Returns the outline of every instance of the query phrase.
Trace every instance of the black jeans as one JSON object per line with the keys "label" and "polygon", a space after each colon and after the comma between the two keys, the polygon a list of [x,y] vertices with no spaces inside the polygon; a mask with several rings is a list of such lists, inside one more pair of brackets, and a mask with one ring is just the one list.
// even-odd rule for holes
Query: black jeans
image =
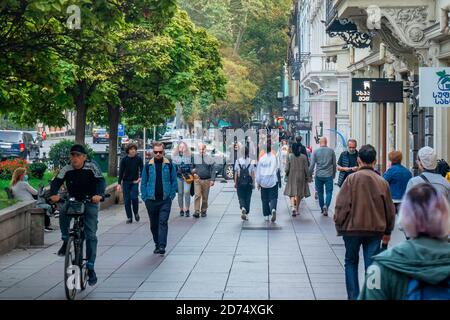
{"label": "black jeans", "polygon": [[237,193],[239,201],[240,208],[245,208],[247,215],[250,211],[250,207],[252,192],[253,187],[251,186],[239,186],[238,184],[237,189]]}
{"label": "black jeans", "polygon": [[168,222],[170,214],[172,201],[169,197],[165,200],[160,201],[152,200],[147,200],[145,203],[149,215],[150,221],[150,227],[154,242],[156,247],[161,248],[165,248],[167,244],[168,226]]}
{"label": "black jeans", "polygon": [[270,188],[265,188],[261,187],[261,195],[263,210],[263,216],[267,216],[271,215],[272,210],[277,208],[278,189],[278,185],[277,183],[274,187]]}

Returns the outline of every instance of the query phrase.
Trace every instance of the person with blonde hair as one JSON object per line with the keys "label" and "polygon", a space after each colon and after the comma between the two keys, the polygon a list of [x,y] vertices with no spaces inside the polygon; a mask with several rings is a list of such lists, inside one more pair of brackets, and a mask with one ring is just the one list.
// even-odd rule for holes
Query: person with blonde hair
{"label": "person with blonde hair", "polygon": [[402,242],[398,245],[379,254],[373,258],[374,262],[366,272],[366,282],[359,297],[360,300],[407,300],[450,299],[450,245],[448,238],[450,227],[450,211],[448,202],[442,193],[429,183],[422,183],[412,187],[407,193],[400,207],[400,218],[403,229],[410,239]]}
{"label": "person with blonde hair", "polygon": [[[28,176],[25,168],[21,167],[15,170],[12,176],[11,184],[10,185],[10,189],[12,193],[14,198],[20,201],[33,201],[38,194],[37,190],[32,187],[28,182]],[[54,230],[51,226],[50,219],[47,213],[45,216],[45,225],[44,229],[46,232],[50,232]],[[41,204],[43,205],[37,206],[48,210],[49,205],[45,204]]]}
{"label": "person with blonde hair", "polygon": [[179,141],[177,148],[174,148],[172,156],[173,163],[175,164],[177,175],[178,186],[177,190],[178,194],[178,200],[180,212],[180,216],[190,217],[191,188],[193,187],[193,176],[190,171],[193,169],[192,158],[190,150],[186,143],[183,141]]}

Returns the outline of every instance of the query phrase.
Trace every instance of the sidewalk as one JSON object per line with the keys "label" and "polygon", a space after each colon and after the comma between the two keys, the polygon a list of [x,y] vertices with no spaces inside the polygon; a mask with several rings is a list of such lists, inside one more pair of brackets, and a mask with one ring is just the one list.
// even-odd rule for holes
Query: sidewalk
{"label": "sidewalk", "polygon": [[[77,299],[225,299],[346,299],[344,268],[344,250],[342,238],[336,236],[332,217],[322,217],[313,196],[301,203],[301,215],[293,218],[288,213],[288,200],[280,191],[277,220],[272,230],[263,230],[268,225],[263,221],[259,191],[254,193],[248,222],[241,222],[237,196],[232,184],[218,182],[211,190],[208,217],[199,219],[180,217],[177,201],[173,201],[167,251],[164,257],[152,253],[154,246],[150,233],[148,218],[144,205],[140,205],[141,222],[126,225],[123,206],[116,206],[101,212],[99,226],[99,242],[96,269],[99,280],[96,286],[92,287],[77,295]],[[17,249],[7,255],[0,256],[0,299],[65,299],[63,283],[63,258],[55,255],[60,246],[59,231],[45,235],[46,247],[26,250]],[[393,244],[402,240],[404,236],[397,231],[393,235]],[[363,269],[361,264],[359,277],[363,280]]]}

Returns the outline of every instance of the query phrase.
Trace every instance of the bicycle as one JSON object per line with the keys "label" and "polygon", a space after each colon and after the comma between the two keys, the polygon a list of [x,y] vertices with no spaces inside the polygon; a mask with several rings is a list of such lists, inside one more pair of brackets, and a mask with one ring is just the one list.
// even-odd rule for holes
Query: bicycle
{"label": "bicycle", "polygon": [[[92,201],[89,199],[78,201],[73,198],[69,198],[61,200],[66,203],[65,215],[74,219],[73,226],[70,231],[65,255],[64,272],[64,282],[66,298],[69,300],[74,300],[79,289],[81,292],[87,288],[88,274],[85,244],[84,221],[85,205]],[[107,194],[102,197],[102,202],[111,195]]]}

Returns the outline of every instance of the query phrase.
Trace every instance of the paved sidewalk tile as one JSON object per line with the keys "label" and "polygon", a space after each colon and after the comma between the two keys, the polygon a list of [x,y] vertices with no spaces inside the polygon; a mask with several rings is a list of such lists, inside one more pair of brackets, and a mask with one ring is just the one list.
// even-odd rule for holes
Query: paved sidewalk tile
{"label": "paved sidewalk tile", "polygon": [[[288,198],[279,193],[276,223],[264,222],[259,191],[253,192],[251,209],[248,222],[241,221],[238,199],[234,188],[230,182],[216,184],[211,190],[208,217],[199,219],[180,217],[177,200],[173,202],[169,224],[168,244],[165,256],[153,254],[154,245],[150,231],[148,215],[142,201],[140,205],[141,222],[126,225],[123,205],[113,206],[99,215],[98,246],[96,269],[99,280],[96,286],[88,288],[77,295],[77,299],[96,300],[160,300],[185,300],[234,299],[275,300],[346,299],[344,268],[345,250],[341,236],[337,238],[332,215],[325,217],[321,216],[317,202],[313,197],[303,200],[300,207],[300,216],[290,217]],[[60,236],[57,231],[45,236],[46,248],[18,249],[0,257],[0,299],[65,299],[63,276],[64,258],[55,255],[61,244]],[[403,235],[396,230],[392,236],[393,244],[403,240]],[[364,279],[363,258],[360,263],[360,280]]]}

